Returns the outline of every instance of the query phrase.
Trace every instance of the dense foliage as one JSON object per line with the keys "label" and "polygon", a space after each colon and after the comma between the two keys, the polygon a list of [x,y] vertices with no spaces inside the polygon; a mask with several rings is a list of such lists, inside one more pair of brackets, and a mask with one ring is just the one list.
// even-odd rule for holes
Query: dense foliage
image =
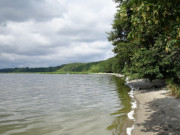
{"label": "dense foliage", "polygon": [[22,68],[12,68],[0,69],[0,73],[17,73],[22,72],[20,73],[27,72],[25,73],[30,72],[30,73],[43,72],[52,72],[56,71],[61,67],[59,66],[55,67],[49,67],[45,68],[47,67],[33,68],[28,68],[30,67]]}
{"label": "dense foliage", "polygon": [[123,65],[123,69],[124,73],[133,77],[140,78],[147,78],[151,79],[162,78],[177,78],[179,74],[180,64],[180,4],[179,0],[143,0],[116,0],[115,2],[119,3],[119,4],[112,28],[113,29],[109,34],[108,40],[113,42],[114,47],[114,51],[119,59],[121,65]]}
{"label": "dense foliage", "polygon": [[120,70],[117,60],[119,59],[115,58],[111,58],[106,60],[98,62],[84,63],[74,63],[66,64],[59,66],[55,67],[39,68],[27,68],[29,67],[23,68],[16,68],[0,69],[0,73],[33,73],[31,72],[36,73],[55,73],[100,73],[98,72],[105,73],[110,73],[114,72],[115,73],[119,73],[120,71]]}
{"label": "dense foliage", "polygon": [[114,52],[117,54],[116,57],[119,58],[120,63],[118,64],[123,65],[123,72],[127,75],[133,78],[147,78],[151,80],[156,79],[171,79],[174,83],[179,83],[180,69],[180,1],[178,0],[118,0],[114,1],[119,4],[117,7],[117,12],[115,16],[111,31],[108,38],[114,46]]}

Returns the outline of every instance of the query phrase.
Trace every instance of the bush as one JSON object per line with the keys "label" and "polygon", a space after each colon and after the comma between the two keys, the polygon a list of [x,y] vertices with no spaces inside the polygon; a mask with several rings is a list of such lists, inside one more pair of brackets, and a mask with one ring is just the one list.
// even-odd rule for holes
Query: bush
{"label": "bush", "polygon": [[174,97],[180,98],[180,84],[178,84],[174,83],[173,79],[169,79],[168,81],[167,79],[167,86],[169,90],[170,88],[171,92],[170,94],[173,96],[176,96]]}

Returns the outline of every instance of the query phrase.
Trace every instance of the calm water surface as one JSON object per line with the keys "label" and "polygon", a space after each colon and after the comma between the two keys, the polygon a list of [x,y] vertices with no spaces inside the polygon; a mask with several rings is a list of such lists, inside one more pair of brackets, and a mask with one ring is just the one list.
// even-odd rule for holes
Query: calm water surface
{"label": "calm water surface", "polygon": [[130,110],[130,98],[128,95],[129,88],[127,86],[123,85],[124,81],[113,76],[107,75],[75,75],[31,74],[0,74],[0,135],[116,135],[123,133],[123,124],[127,122],[127,114]]}

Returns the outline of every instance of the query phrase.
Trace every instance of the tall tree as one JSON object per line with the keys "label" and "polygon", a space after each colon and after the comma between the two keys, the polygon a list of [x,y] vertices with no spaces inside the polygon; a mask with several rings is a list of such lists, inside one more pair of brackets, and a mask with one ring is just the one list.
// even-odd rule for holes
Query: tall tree
{"label": "tall tree", "polygon": [[119,64],[122,64],[125,74],[138,78],[149,78],[150,80],[158,78],[178,78],[179,74],[180,64],[180,1],[178,0],[119,0],[115,0],[116,3],[118,3],[117,12],[115,16],[111,31],[108,38],[114,46],[114,51],[117,55],[115,56],[122,60]]}

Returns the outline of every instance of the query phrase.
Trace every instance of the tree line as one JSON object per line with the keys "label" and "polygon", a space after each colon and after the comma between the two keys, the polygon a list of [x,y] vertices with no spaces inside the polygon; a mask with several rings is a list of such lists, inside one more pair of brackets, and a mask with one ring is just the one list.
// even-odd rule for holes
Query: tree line
{"label": "tree line", "polygon": [[27,67],[17,68],[12,68],[0,69],[0,73],[51,73],[63,74],[70,73],[116,73],[114,72],[118,73],[120,72],[117,61],[116,63],[116,58],[111,58],[106,60],[97,62],[83,63],[74,63],[64,64],[60,66],[52,67],[47,67],[31,68]]}
{"label": "tree line", "polygon": [[[122,73],[133,78],[146,78],[151,80],[156,79],[163,79],[172,84],[176,85],[180,84],[180,0],[113,0],[118,4],[117,9],[112,26],[112,31],[108,33],[108,40],[111,41],[114,46],[114,50],[113,50],[116,55],[115,57],[118,59],[118,63]],[[180,95],[180,90],[176,90]]]}

